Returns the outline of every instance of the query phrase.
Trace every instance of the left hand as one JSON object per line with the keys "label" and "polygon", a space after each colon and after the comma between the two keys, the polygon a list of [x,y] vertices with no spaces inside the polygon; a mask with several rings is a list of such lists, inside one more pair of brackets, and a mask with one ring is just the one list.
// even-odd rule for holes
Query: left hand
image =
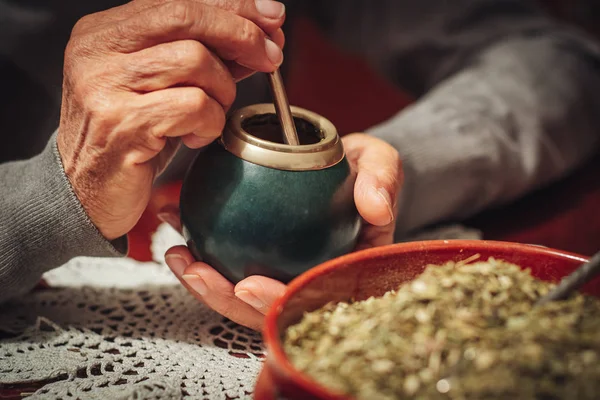
{"label": "left hand", "polygon": [[[354,134],[343,137],[343,141],[348,161],[357,174],[354,192],[356,206],[365,223],[356,250],[390,244],[393,243],[395,227],[397,197],[403,181],[403,174],[401,161],[396,150],[384,141],[365,134]],[[273,302],[283,294],[286,288],[284,283],[262,276],[251,276],[234,285],[207,264],[195,261],[187,247],[177,246],[168,250],[165,256],[167,264],[182,283],[194,296],[217,312],[235,322],[256,330],[261,330],[264,316]],[[181,232],[177,206],[169,206],[160,213],[159,217]]]}

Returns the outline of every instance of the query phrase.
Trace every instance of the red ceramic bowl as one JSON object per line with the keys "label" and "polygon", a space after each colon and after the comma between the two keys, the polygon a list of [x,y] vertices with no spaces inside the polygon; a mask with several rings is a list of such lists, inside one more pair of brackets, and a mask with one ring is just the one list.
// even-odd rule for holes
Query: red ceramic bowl
{"label": "red ceramic bowl", "polygon": [[[393,245],[361,251],[337,258],[320,265],[301,275],[291,282],[284,296],[274,304],[267,315],[263,334],[267,350],[267,358],[255,389],[255,400],[293,399],[304,400],[310,399],[347,400],[352,398],[329,390],[294,368],[284,353],[281,338],[287,327],[299,321],[304,312],[314,310],[331,301],[346,301],[352,298],[365,299],[371,296],[379,296],[420,274],[426,264],[442,264],[451,260],[460,261],[478,253],[484,261],[492,257],[529,268],[535,277],[548,281],[556,282],[587,260],[586,257],[538,246],[499,242],[450,240],[452,241],[427,241]],[[600,279],[596,279],[583,288],[583,292],[600,296]]]}

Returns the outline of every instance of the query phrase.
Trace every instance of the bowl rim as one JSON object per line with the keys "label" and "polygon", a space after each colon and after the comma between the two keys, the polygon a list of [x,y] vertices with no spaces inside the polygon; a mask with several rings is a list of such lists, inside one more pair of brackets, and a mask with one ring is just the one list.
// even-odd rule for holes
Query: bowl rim
{"label": "bowl rim", "polygon": [[276,300],[266,314],[262,333],[267,352],[267,358],[264,367],[278,368],[277,373],[284,376],[303,390],[315,393],[322,398],[337,399],[352,399],[352,397],[327,388],[295,368],[285,354],[277,325],[277,320],[288,300],[293,296],[303,287],[327,272],[344,264],[351,264],[361,259],[384,255],[390,256],[395,254],[419,251],[440,249],[451,250],[479,249],[484,248],[488,250],[498,249],[532,253],[577,261],[583,263],[589,261],[589,257],[578,254],[539,245],[503,241],[485,240],[472,240],[453,239],[449,240],[430,240],[398,243],[357,251],[322,263],[295,278],[289,283],[284,295]]}

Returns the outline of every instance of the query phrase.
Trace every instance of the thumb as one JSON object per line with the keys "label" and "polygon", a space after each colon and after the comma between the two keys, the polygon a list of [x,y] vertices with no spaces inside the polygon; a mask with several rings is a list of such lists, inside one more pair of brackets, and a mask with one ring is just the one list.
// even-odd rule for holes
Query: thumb
{"label": "thumb", "polygon": [[349,161],[357,171],[357,175],[354,192],[356,205],[361,216],[369,223],[376,226],[384,226],[393,222],[396,215],[396,201],[403,177],[401,163],[398,153],[392,146],[381,140],[364,134],[355,134],[344,137],[344,144]]}

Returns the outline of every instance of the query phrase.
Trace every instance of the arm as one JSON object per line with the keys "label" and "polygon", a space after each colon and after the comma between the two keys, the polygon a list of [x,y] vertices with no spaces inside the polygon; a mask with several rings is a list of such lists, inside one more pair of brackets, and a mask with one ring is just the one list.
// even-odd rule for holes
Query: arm
{"label": "arm", "polygon": [[400,233],[443,220],[466,218],[486,208],[507,203],[535,189],[561,178],[585,161],[597,151],[600,137],[598,129],[600,122],[600,75],[594,62],[580,49],[563,46],[563,41],[552,36],[508,39],[481,51],[475,62],[437,85],[427,96],[392,119],[372,129],[371,133],[388,141],[398,149],[404,161],[406,179],[398,219]]}
{"label": "arm", "polygon": [[125,236],[111,243],[104,238],[90,221],[74,193],[64,172],[56,146],[56,140],[54,135],[45,149],[40,155],[25,161],[10,162],[0,165],[0,181],[3,187],[0,199],[0,276],[0,302],[24,293],[35,286],[44,272],[57,267],[77,256],[121,256],[127,253],[127,242]]}
{"label": "arm", "polygon": [[402,155],[405,171],[405,183],[400,202],[397,232],[401,234],[437,222],[468,217],[486,208],[503,204],[562,177],[590,157],[598,148],[600,136],[597,127],[600,123],[600,76],[598,52],[590,41],[553,24],[523,2],[501,1],[490,7],[491,2],[465,0],[459,4],[433,6],[429,1],[430,16],[411,28],[410,20],[418,17],[403,14],[395,2],[387,2],[389,13],[403,21],[397,22],[389,16],[371,16],[366,19],[385,22],[371,26],[366,21],[359,39],[352,43],[338,35],[339,42],[363,53],[383,73],[400,86],[405,82],[415,95],[431,90],[413,105],[369,132],[391,143]]}

